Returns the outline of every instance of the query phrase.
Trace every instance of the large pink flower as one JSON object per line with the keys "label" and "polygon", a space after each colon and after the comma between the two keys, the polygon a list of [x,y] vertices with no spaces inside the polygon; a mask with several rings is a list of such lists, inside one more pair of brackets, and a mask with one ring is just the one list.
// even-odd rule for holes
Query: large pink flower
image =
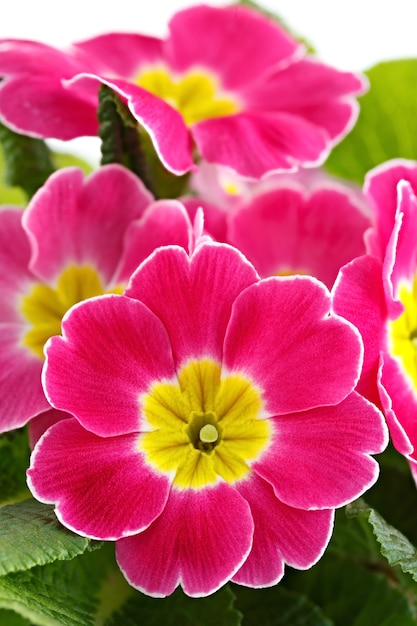
{"label": "large pink flower", "polygon": [[53,337],[47,344],[43,383],[52,406],[75,415],[51,427],[36,445],[28,474],[31,491],[39,500],[55,504],[58,517],[68,527],[83,535],[115,541],[119,565],[131,584],[150,595],[169,595],[180,584],[190,596],[209,595],[228,580],[255,587],[269,586],[282,579],[285,563],[304,570],[319,560],[331,535],[334,509],[355,498],[376,481],[379,466],[369,455],[381,451],[387,443],[386,430],[381,413],[353,390],[362,366],[362,345],[359,333],[346,321],[331,313],[330,293],[318,280],[308,277],[272,278],[261,280],[242,254],[231,246],[206,241],[197,243],[192,256],[176,245],[158,249],[135,271],[125,295],[104,295],[75,305],[62,321],[63,337]]}
{"label": "large pink flower", "polygon": [[41,372],[44,360],[43,347],[48,337],[61,332],[61,320],[66,311],[78,301],[103,293],[123,291],[130,275],[140,262],[159,245],[177,243],[187,247],[190,224],[186,211],[177,201],[152,202],[152,197],[135,176],[120,166],[110,165],[102,168],[84,180],[82,171],[73,167],[53,174],[33,198],[25,212],[18,208],[4,206],[0,213],[0,433],[23,425],[32,417],[50,409],[41,386]]}
{"label": "large pink flower", "polygon": [[107,84],[121,96],[134,116],[148,131],[163,163],[174,173],[181,174],[193,168],[193,142],[203,158],[209,161],[228,165],[246,176],[259,177],[271,170],[289,170],[301,165],[313,165],[323,161],[331,148],[353,125],[358,112],[354,97],[365,89],[363,79],[351,73],[338,71],[306,55],[303,47],[274,22],[248,7],[234,6],[222,8],[196,6],[177,13],[170,21],[168,38],[162,39],[136,34],[106,34],[78,43],[67,53],[33,42],[5,41],[0,45],[0,72],[5,78],[0,89],[0,113],[4,122],[21,131],[40,136],[64,139],[98,132],[95,116],[98,83]]}
{"label": "large pink flower", "polygon": [[394,445],[407,457],[416,476],[417,458],[417,284],[417,163],[403,160],[392,160],[367,173],[365,189],[375,213],[375,227],[368,233],[368,245],[372,256],[362,257],[343,268],[335,289],[334,305],[337,312],[347,317],[359,328],[364,339],[365,351],[365,362],[359,389],[372,400],[379,392],[380,403],[385,413]]}

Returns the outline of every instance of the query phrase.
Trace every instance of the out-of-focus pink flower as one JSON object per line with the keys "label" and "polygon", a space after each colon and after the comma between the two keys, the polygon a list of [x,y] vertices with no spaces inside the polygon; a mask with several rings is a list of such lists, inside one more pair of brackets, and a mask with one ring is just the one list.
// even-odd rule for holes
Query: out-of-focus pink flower
{"label": "out-of-focus pink flower", "polygon": [[192,169],[194,144],[203,159],[232,167],[243,175],[257,178],[272,170],[290,170],[323,162],[330,150],[351,128],[357,116],[357,104],[354,97],[364,91],[364,79],[352,73],[338,71],[305,54],[305,49],[276,23],[250,8],[241,6],[217,8],[201,5],[180,11],[170,20],[168,38],[162,39],[136,34],[106,34],[75,44],[67,53],[30,41],[4,40],[0,45],[0,75],[4,77],[0,90],[0,114],[3,121],[17,130],[38,136],[64,139],[97,133],[96,109],[98,83],[107,84],[121,96],[138,122],[147,130],[164,165],[174,173],[181,174]]}
{"label": "out-of-focus pink flower", "polygon": [[388,439],[382,414],[354,390],[362,366],[362,340],[352,324],[332,313],[330,295],[323,284],[311,277],[275,277],[261,280],[251,265],[235,247],[197,239],[191,256],[177,246],[159,248],[139,266],[124,295],[104,295],[75,305],[62,321],[63,337],[53,337],[47,344],[43,381],[50,404],[75,416],[51,427],[35,447],[28,475],[32,492],[39,500],[56,504],[57,517],[68,527],[87,536],[116,541],[117,561],[130,584],[153,596],[166,596],[180,584],[190,596],[203,596],[213,592],[229,580],[257,588],[274,584],[282,578],[285,564],[306,570],[320,558],[331,535],[334,509],[357,497],[377,480],[378,464],[368,455],[382,451]]}
{"label": "out-of-focus pink flower", "polygon": [[214,236],[239,248],[254,266],[262,278],[274,275],[305,274],[315,276],[331,288],[340,268],[354,258],[365,254],[364,234],[371,227],[371,211],[360,189],[333,179],[319,170],[307,170],[287,175],[283,174],[271,176],[260,181],[247,181],[228,168],[206,164],[201,166],[191,181],[193,189],[200,193],[200,197],[184,198],[183,202],[192,216],[196,206],[201,205],[205,211],[207,230]]}
{"label": "out-of-focus pink flower", "polygon": [[48,337],[61,332],[61,319],[70,307],[81,300],[110,292],[122,292],[132,272],[145,257],[159,245],[174,243],[187,247],[191,225],[184,207],[175,201],[152,202],[153,198],[133,174],[118,165],[107,165],[84,180],[82,170],[70,168],[55,173],[35,195],[24,213],[20,208],[4,207],[0,212],[0,352],[0,433],[22,426],[32,417],[50,409],[41,386],[41,372],[44,360],[43,347]]}
{"label": "out-of-focus pink flower", "polygon": [[394,160],[381,165],[368,173],[365,183],[365,190],[375,214],[375,226],[368,234],[369,255],[355,261],[343,268],[335,287],[334,306],[336,311],[350,320],[358,327],[364,340],[365,350],[365,362],[359,390],[371,400],[379,392],[379,402],[385,413],[394,445],[410,462],[413,472],[416,476],[417,452],[417,244],[417,162]]}

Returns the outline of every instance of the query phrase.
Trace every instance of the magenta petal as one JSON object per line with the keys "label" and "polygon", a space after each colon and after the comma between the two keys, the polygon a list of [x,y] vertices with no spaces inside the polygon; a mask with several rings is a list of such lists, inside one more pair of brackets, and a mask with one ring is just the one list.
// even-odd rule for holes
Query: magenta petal
{"label": "magenta petal", "polygon": [[[217,163],[231,167],[242,175],[252,178],[259,178],[270,171],[285,171],[292,170],[301,165],[307,166],[318,165],[326,158],[328,150],[324,131],[301,117],[286,112],[262,113],[247,112],[227,117],[209,119],[194,125],[192,129],[192,135],[202,156],[208,161]],[[241,137],[246,137],[243,145]]]}
{"label": "magenta petal", "polygon": [[0,323],[0,384],[1,388],[0,401],[0,432],[8,431],[23,426],[34,416],[50,408],[41,386],[41,380],[42,360],[20,344],[23,330],[22,325]]}
{"label": "magenta petal", "polygon": [[29,291],[34,279],[28,268],[30,256],[30,248],[28,238],[22,226],[23,209],[4,206],[0,211],[0,265],[2,269],[0,273],[0,319],[2,323],[7,322],[22,323],[23,319],[18,310],[20,297]]}
{"label": "magenta petal", "polygon": [[271,486],[255,474],[248,479],[237,484],[238,491],[249,503],[255,526],[252,549],[247,559],[233,578],[234,582],[252,587],[262,587],[274,585],[281,579],[284,573],[284,563],[299,569],[306,569],[312,566],[322,555],[329,541],[333,527],[333,510],[307,511],[287,506],[276,497]]}
{"label": "magenta petal", "polygon": [[141,534],[119,540],[116,545],[116,554],[119,565],[130,584],[149,595],[161,597],[171,594],[180,583],[186,594],[195,597],[205,596],[214,592],[230,579],[246,558],[252,543],[253,521],[248,504],[237,492],[227,484],[221,483],[215,487],[197,491],[192,490],[178,491],[172,490],[164,510],[151,526]]}
{"label": "magenta petal", "polygon": [[143,260],[159,247],[174,244],[187,249],[192,229],[192,225],[184,206],[176,200],[161,200],[151,204],[141,218],[131,223],[126,233],[125,242],[125,251],[121,265],[117,273],[120,280],[126,281]]}
{"label": "magenta petal", "polygon": [[63,140],[68,140],[79,136],[96,135],[98,130],[97,111],[97,97],[78,91],[71,91],[62,85],[60,78],[49,75],[25,75],[3,80],[0,86],[0,119],[14,130],[37,137],[55,138]]}
{"label": "magenta petal", "polygon": [[54,407],[72,413],[85,427],[99,435],[110,436],[141,430],[140,394],[146,392],[155,380],[171,379],[175,374],[169,341],[165,330],[160,321],[141,303],[123,296],[110,295],[90,299],[74,306],[64,318],[62,324],[64,338],[56,335],[46,343],[46,360],[44,372],[44,382],[47,395]]}
{"label": "magenta petal", "polygon": [[91,89],[91,83],[102,83],[107,85],[125,99],[131,112],[136,119],[146,130],[149,134],[160,159],[165,167],[176,175],[181,175],[195,168],[192,156],[193,147],[190,135],[181,115],[172,107],[163,100],[144,89],[136,85],[122,80],[106,78],[91,74],[82,74],[71,81],[71,85],[76,89],[84,88]]}
{"label": "magenta petal", "polygon": [[368,455],[382,452],[388,443],[388,433],[382,414],[370,403],[354,391],[348,398],[336,406],[325,406],[303,412],[270,418],[274,428],[274,440],[260,460],[256,461],[252,467],[258,474],[271,483],[278,498],[290,506],[305,509],[319,509],[339,507],[357,498],[377,480],[379,468],[377,462]]}
{"label": "magenta petal", "polygon": [[364,191],[374,211],[377,239],[374,243],[371,252],[382,259],[393,229],[394,225],[398,197],[397,194],[397,185],[400,180],[404,180],[409,181],[414,191],[417,192],[417,163],[413,161],[408,161],[404,159],[393,159],[375,168],[368,173],[365,178]]}
{"label": "magenta petal", "polygon": [[318,188],[308,195],[303,190],[288,186],[279,187],[257,195],[241,209],[234,212],[230,217],[229,241],[241,250],[254,265],[262,277],[274,275],[280,272],[303,273],[315,276],[331,288],[341,266],[355,257],[365,253],[363,235],[370,222],[352,200],[349,193],[330,188]]}
{"label": "magenta petal", "polygon": [[73,44],[73,48],[84,58],[88,59],[89,65],[94,67],[94,71],[100,74],[116,76],[134,81],[142,65],[161,62],[163,55],[163,41],[157,38],[133,33],[108,33]]}
{"label": "magenta petal", "polygon": [[141,266],[132,278],[130,286],[126,291],[127,296],[141,300],[162,321],[170,337],[175,363],[180,364],[189,359],[205,356],[221,361],[222,357],[224,336],[234,300],[241,291],[258,280],[255,270],[237,250],[225,244],[202,245],[190,258],[183,249],[173,247],[160,249]]}
{"label": "magenta petal", "polygon": [[417,426],[416,422],[417,400],[415,389],[405,375],[402,366],[396,359],[392,358],[389,354],[385,353],[382,357],[381,369],[379,382],[379,390],[383,408],[390,431],[391,437],[394,445],[401,454],[407,455],[417,450]]}
{"label": "magenta petal", "polygon": [[50,427],[61,420],[73,417],[71,414],[51,408],[51,409],[37,415],[31,419],[28,425],[29,444],[31,449],[33,449],[40,438]]}
{"label": "magenta petal", "polygon": [[308,277],[276,278],[272,277],[246,289],[235,302],[225,340],[224,362],[229,370],[246,372],[264,392],[265,410],[272,415],[304,410],[325,404],[336,404],[346,397],[354,388],[360,373],[362,362],[362,344],[358,331],[350,324],[341,318],[330,315],[330,296],[324,286],[315,279]]}
{"label": "magenta petal", "polygon": [[132,221],[140,216],[152,200],[152,196],[144,187],[137,177],[120,165],[105,165],[85,179],[81,170],[77,168],[67,168],[59,171],[52,175],[31,201],[23,220],[25,228],[32,243],[33,252],[30,266],[34,273],[46,281],[52,281],[66,267],[74,263],[78,265],[90,264],[99,271],[104,284],[109,284],[120,261],[124,246],[125,232]]}
{"label": "magenta petal", "polygon": [[155,474],[144,462],[138,450],[138,438],[136,434],[110,438],[101,438],[87,431],[74,419],[65,419],[52,426],[38,443],[32,455],[30,468],[28,472],[28,484],[35,497],[41,501],[56,504],[56,514],[63,524],[80,534],[94,538],[112,540],[138,532],[147,527],[162,511],[169,493],[169,482],[164,476]]}
{"label": "magenta petal", "polygon": [[[397,187],[398,203],[396,218],[399,227],[397,237],[393,234],[387,246],[387,258],[392,252],[392,259],[395,259],[391,270],[390,263],[386,263],[384,269],[388,279],[392,285],[392,295],[398,296],[399,284],[406,279],[411,284],[417,272],[417,246],[416,242],[417,222],[417,198],[410,183],[406,181],[400,181]],[[389,299],[391,295],[391,289],[387,295]]]}
{"label": "magenta petal", "polygon": [[380,355],[387,317],[387,313],[382,278],[382,264],[377,258],[366,255],[354,260],[342,268],[334,287],[333,304],[335,312],[352,322],[360,331],[364,345],[364,361],[360,379],[356,390],[378,406],[381,405],[377,384]]}
{"label": "magenta petal", "polygon": [[166,46],[169,64],[175,70],[181,72],[195,66],[209,69],[220,78],[221,85],[228,90],[238,89],[258,79],[261,74],[287,61],[302,48],[297,41],[291,38],[287,32],[271,20],[267,19],[260,13],[243,6],[235,5],[221,8],[205,6],[195,6],[176,13],[169,24],[171,34]]}
{"label": "magenta petal", "polygon": [[257,110],[282,111],[296,115],[318,127],[326,132],[327,139],[331,144],[351,129],[358,113],[358,106],[353,97],[365,91],[366,83],[364,78],[349,72],[343,72],[322,63],[311,57],[307,57],[296,61],[268,76],[268,81],[259,81],[245,91],[245,97],[249,108]]}

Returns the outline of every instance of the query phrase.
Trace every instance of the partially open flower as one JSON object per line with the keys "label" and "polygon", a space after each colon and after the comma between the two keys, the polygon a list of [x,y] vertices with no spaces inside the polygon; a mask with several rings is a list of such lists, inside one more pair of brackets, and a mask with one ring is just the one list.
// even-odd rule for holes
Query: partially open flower
{"label": "partially open flower", "polygon": [[107,165],[84,180],[82,171],[75,168],[61,170],[53,175],[33,198],[25,212],[18,208],[4,207],[0,212],[0,367],[2,374],[0,382],[0,433],[26,424],[30,418],[50,409],[41,386],[41,374],[44,358],[43,345],[53,334],[60,334],[62,317],[71,306],[84,299],[106,293],[121,293],[126,286],[131,273],[145,257],[159,245],[177,243],[187,247],[191,225],[184,208],[176,201],[152,202],[152,197],[135,176],[119,165]]}
{"label": "partially open flower", "polygon": [[336,284],[334,299],[335,310],[353,322],[359,329],[364,340],[365,352],[364,367],[358,389],[372,400],[379,394],[379,402],[385,413],[394,445],[410,462],[413,472],[417,477],[417,349],[416,345],[417,329],[417,163],[400,159],[387,162],[368,173],[365,184],[365,189],[375,213],[375,226],[368,234],[368,247],[373,256],[366,256],[356,260],[343,268]]}
{"label": "partially open flower", "polygon": [[57,515],[66,526],[85,536],[117,541],[115,555],[130,584],[153,596],[170,595],[179,584],[190,596],[205,596],[230,580],[256,588],[275,584],[283,575],[285,563],[304,570],[319,560],[331,536],[334,509],[361,495],[377,479],[378,464],[368,455],[382,451],[388,439],[381,413],[354,390],[362,366],[362,341],[352,324],[331,313],[330,294],[322,283],[311,277],[270,278],[262,280],[240,252],[228,245],[198,240],[191,256],[178,246],[158,248],[135,272],[125,295],[103,295],[78,304],[63,318],[63,337],[53,337],[47,344],[43,382],[50,404],[75,416],[51,427],[36,445],[28,474],[31,490],[39,500],[55,504]]}

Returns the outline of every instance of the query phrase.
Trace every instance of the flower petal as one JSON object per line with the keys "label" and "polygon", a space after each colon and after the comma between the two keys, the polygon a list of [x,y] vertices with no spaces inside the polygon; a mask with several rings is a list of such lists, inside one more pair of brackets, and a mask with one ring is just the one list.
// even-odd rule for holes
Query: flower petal
{"label": "flower petal", "polygon": [[74,91],[70,90],[63,85],[60,78],[50,75],[33,75],[27,74],[3,80],[0,85],[0,119],[14,130],[32,136],[67,140],[82,136],[96,136],[98,132],[97,109],[97,95],[85,92],[81,90]]}
{"label": "flower petal", "polygon": [[175,200],[161,200],[151,204],[141,218],[131,223],[126,233],[125,242],[125,251],[120,268],[117,273],[119,280],[126,281],[143,260],[159,247],[174,244],[187,249],[192,230],[192,225],[187,212],[182,204]]}
{"label": "flower petal", "polygon": [[314,511],[306,511],[287,506],[276,497],[271,486],[254,473],[250,478],[237,484],[238,491],[249,503],[255,526],[252,550],[247,559],[233,578],[234,582],[252,587],[262,587],[274,585],[281,579],[284,573],[284,563],[299,569],[308,569],[321,557],[329,541],[333,527],[334,512],[330,510]]}
{"label": "flower petal", "polygon": [[169,341],[161,322],[141,303],[123,296],[110,295],[90,299],[74,306],[63,319],[63,337],[57,336],[51,338],[46,345],[46,360],[44,374],[44,383],[47,395],[54,407],[74,414],[85,427],[97,434],[105,437],[139,431],[141,427],[140,394],[146,391],[155,380],[171,379],[175,374]]}
{"label": "flower petal", "polygon": [[211,357],[221,362],[224,336],[233,303],[239,293],[249,285],[258,280],[255,270],[237,250],[222,244],[201,245],[190,258],[183,249],[171,247],[158,250],[139,268],[132,278],[130,286],[125,292],[127,296],[141,300],[162,321],[170,337],[175,362],[177,366],[190,358]]}
{"label": "flower petal", "polygon": [[254,197],[252,201],[233,213],[230,218],[229,241],[243,252],[264,278],[281,272],[304,273],[317,277],[331,288],[341,266],[355,257],[365,253],[365,246],[363,240],[364,231],[371,224],[351,199],[348,193],[325,187],[317,189],[307,196],[303,190],[288,186],[269,190]]}
{"label": "flower petal", "polygon": [[104,166],[85,179],[81,170],[77,168],[67,168],[59,171],[52,175],[31,201],[23,219],[24,226],[32,243],[33,252],[30,266],[33,272],[45,281],[52,281],[66,267],[72,263],[79,265],[91,264],[98,269],[105,284],[110,282],[120,261],[124,245],[125,232],[132,221],[140,216],[153,198],[136,176],[121,166],[114,164]]}
{"label": "flower petal", "polygon": [[252,544],[253,522],[248,503],[229,485],[222,483],[210,489],[177,491],[172,490],[164,511],[146,531],[135,536],[119,540],[116,545],[116,556],[120,567],[131,585],[152,596],[161,597],[171,594],[180,582],[186,594],[195,597],[205,596],[214,592],[230,579],[246,558]]}
{"label": "flower petal", "polygon": [[80,54],[82,58],[88,59],[89,64],[96,73],[112,76],[117,76],[123,79],[130,79],[134,82],[142,66],[160,62],[163,57],[163,42],[159,38],[132,33],[107,33],[73,44],[73,48]]}
{"label": "flower petal", "polygon": [[330,296],[323,284],[310,277],[272,278],[261,280],[263,281],[246,289],[235,302],[226,335],[224,351],[224,363],[229,370],[245,373],[264,391],[265,410],[271,415],[304,410],[325,404],[337,404],[353,390],[359,377],[362,364],[362,343],[358,331],[347,321],[330,314]]}
{"label": "flower petal", "polygon": [[181,115],[171,106],[163,100],[137,85],[119,79],[107,78],[92,74],[81,74],[69,83],[76,89],[91,89],[91,83],[98,83],[106,84],[124,99],[134,117],[148,132],[159,157],[166,168],[177,175],[181,175],[195,168],[192,157],[192,143],[190,135]]}
{"label": "flower petal", "polygon": [[271,483],[278,498],[290,506],[305,509],[319,509],[339,507],[358,497],[377,481],[379,468],[377,462],[368,455],[382,452],[388,443],[388,433],[382,414],[370,403],[354,391],[342,402],[336,406],[325,406],[303,412],[290,414],[271,418],[274,428],[274,440],[260,459],[253,464],[252,469],[266,480]]}
{"label": "flower petal", "polygon": [[0,432],[8,431],[25,425],[31,417],[45,411],[50,407],[42,389],[41,380],[42,360],[21,344],[23,326],[14,324],[0,323],[0,384],[1,388],[0,401]]}
{"label": "flower petal", "polygon": [[28,239],[22,225],[23,209],[3,206],[0,210],[0,266],[2,270],[0,274],[0,319],[2,323],[7,322],[22,323],[23,319],[19,312],[19,300],[30,288],[33,283],[34,278],[28,268],[30,256],[30,248]]}
{"label": "flower petal", "polygon": [[345,265],[341,270],[333,290],[333,307],[335,312],[352,322],[360,331],[364,345],[364,361],[360,379],[357,386],[357,391],[378,406],[381,406],[377,384],[380,355],[387,317],[387,311],[382,280],[382,264],[378,259],[369,255],[364,255]]}
{"label": "flower petal", "polygon": [[373,243],[370,252],[383,260],[386,248],[392,232],[394,225],[398,198],[397,193],[397,185],[400,180],[404,180],[409,181],[413,189],[417,194],[417,165],[415,161],[409,161],[405,159],[392,159],[368,172],[365,178],[364,191],[374,211],[375,231],[376,239],[372,239]]}
{"label": "flower petal", "polygon": [[225,89],[236,90],[259,78],[259,75],[278,65],[282,65],[300,51],[301,45],[277,24],[250,8],[237,5],[219,8],[199,5],[177,12],[169,23],[170,35],[166,47],[169,64],[175,71],[182,72],[194,66],[210,69],[221,78],[221,84]]}
{"label": "flower petal", "polygon": [[28,484],[35,497],[40,501],[56,504],[56,514],[63,524],[78,533],[93,538],[111,540],[130,535],[147,527],[162,511],[169,493],[169,482],[164,476],[155,474],[144,462],[137,445],[137,435],[127,435],[114,438],[101,438],[85,430],[74,418],[60,421],[49,429],[35,447],[28,472]]}
{"label": "flower petal", "polygon": [[[285,112],[246,112],[227,117],[212,118],[196,124],[192,127],[192,134],[202,157],[209,161],[229,166],[244,176],[257,179],[271,171],[284,171],[293,170],[300,165],[307,166],[319,165],[327,156],[329,151],[324,130],[316,126],[299,116]],[[246,138],[242,145],[242,137]]]}

